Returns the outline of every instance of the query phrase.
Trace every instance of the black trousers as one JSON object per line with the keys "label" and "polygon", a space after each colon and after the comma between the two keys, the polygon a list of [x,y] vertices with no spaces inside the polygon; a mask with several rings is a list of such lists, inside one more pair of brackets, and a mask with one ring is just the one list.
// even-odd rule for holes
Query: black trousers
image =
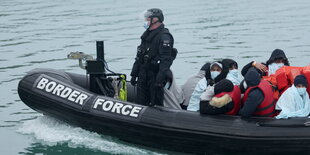
{"label": "black trousers", "polygon": [[155,71],[144,68],[141,68],[139,74],[137,82],[137,86],[136,103],[138,104],[150,106],[148,105],[163,105],[164,90],[163,87],[161,87],[155,86],[157,72]]}

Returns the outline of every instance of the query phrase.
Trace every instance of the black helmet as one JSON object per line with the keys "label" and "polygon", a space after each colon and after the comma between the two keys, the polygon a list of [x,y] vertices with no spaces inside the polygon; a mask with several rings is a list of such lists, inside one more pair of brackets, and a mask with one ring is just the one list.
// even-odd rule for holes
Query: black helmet
{"label": "black helmet", "polygon": [[157,17],[161,23],[162,22],[164,21],[164,17],[162,12],[163,11],[157,8],[151,8],[153,9],[149,9],[145,12],[144,17],[147,18],[152,18]]}

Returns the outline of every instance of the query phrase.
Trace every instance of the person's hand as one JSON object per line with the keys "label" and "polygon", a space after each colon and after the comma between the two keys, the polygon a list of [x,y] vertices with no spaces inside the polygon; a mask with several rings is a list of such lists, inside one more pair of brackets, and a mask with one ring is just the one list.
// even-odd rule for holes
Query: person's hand
{"label": "person's hand", "polygon": [[203,101],[210,101],[214,95],[214,86],[208,86],[205,91],[204,91],[200,97],[200,100]]}
{"label": "person's hand", "polygon": [[163,87],[163,83],[159,82],[155,82],[155,86],[158,87]]}
{"label": "person's hand", "polygon": [[131,85],[135,86],[137,83],[137,78],[138,77],[132,76],[130,81]]}
{"label": "person's hand", "polygon": [[258,62],[253,62],[252,66],[260,70],[262,73],[267,72],[267,67],[264,65]]}
{"label": "person's hand", "polygon": [[158,87],[163,87],[164,86],[164,82],[165,78],[163,74],[159,72],[156,77],[155,86]]}

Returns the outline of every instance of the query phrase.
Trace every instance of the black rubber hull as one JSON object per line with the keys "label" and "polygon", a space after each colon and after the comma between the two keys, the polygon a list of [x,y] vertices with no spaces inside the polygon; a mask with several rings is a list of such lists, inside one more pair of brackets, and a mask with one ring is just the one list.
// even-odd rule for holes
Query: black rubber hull
{"label": "black rubber hull", "polygon": [[[310,154],[310,127],[306,127],[304,123],[309,121],[309,118],[304,118],[284,120],[275,120],[271,118],[257,118],[243,119],[237,116],[203,116],[197,113],[180,110],[173,110],[161,107],[147,107],[128,102],[124,102],[103,96],[93,94],[87,90],[86,80],[85,76],[44,69],[38,69],[30,72],[19,82],[18,91],[20,97],[24,103],[33,109],[46,115],[49,115],[58,119],[89,130],[117,137],[122,140],[150,147],[188,153],[206,154],[233,153],[244,154],[265,153],[269,154],[280,153],[295,153]],[[89,95],[89,98],[84,100],[83,105],[78,105],[74,102],[68,101],[56,95],[51,92],[49,93],[36,88],[39,84],[42,77],[54,80],[62,85],[66,85],[79,92]],[[117,110],[108,111],[98,110],[99,104],[99,99],[115,103],[123,104],[123,107],[127,106],[127,109],[120,109],[118,114]],[[133,107],[131,112],[132,116],[128,113],[129,107]],[[97,109],[93,107],[97,104]],[[133,110],[136,106],[136,112]],[[139,108],[142,108],[137,112]]]}

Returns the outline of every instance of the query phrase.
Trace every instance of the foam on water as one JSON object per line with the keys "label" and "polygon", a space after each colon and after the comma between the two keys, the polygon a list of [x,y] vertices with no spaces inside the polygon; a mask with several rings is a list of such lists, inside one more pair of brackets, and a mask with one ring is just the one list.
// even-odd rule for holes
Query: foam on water
{"label": "foam on water", "polygon": [[150,151],[145,149],[141,149],[136,146],[131,146],[123,144],[111,137],[107,136],[103,136],[96,133],[85,130],[79,127],[74,127],[50,117],[46,116],[43,116],[36,119],[24,122],[22,126],[17,131],[22,134],[32,135],[39,141],[49,146],[54,146],[58,144],[66,144],[70,147],[77,148],[75,147],[86,148],[114,154],[130,154],[134,155],[139,154],[154,154],[158,155],[162,153],[153,152],[154,150]]}

